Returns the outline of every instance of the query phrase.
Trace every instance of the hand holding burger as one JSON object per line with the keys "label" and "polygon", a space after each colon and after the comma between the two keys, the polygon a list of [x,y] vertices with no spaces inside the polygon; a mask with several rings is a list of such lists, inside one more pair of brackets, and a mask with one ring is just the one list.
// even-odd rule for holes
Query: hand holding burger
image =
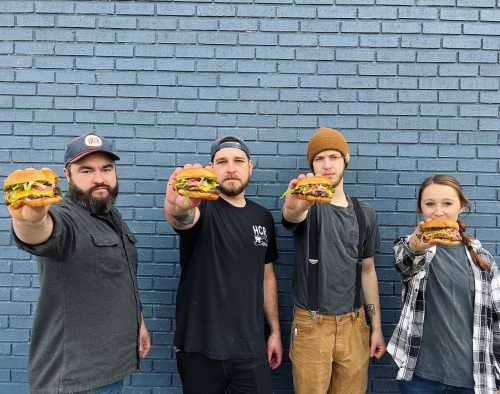
{"label": "hand holding burger", "polygon": [[191,198],[205,200],[215,200],[219,198],[219,193],[217,189],[218,185],[217,180],[217,175],[211,168],[203,167],[187,167],[189,168],[184,168],[176,172],[175,179],[173,186],[173,190],[179,194]]}
{"label": "hand holding burger", "polygon": [[5,179],[3,187],[5,204],[13,209],[17,209],[24,205],[34,207],[47,206],[61,201],[61,191],[57,185],[59,178],[51,169],[47,168],[36,169],[34,168],[28,168],[21,170],[15,170]]}
{"label": "hand holding burger", "polygon": [[459,224],[455,221],[444,219],[431,219],[420,223],[410,239],[410,248],[418,252],[421,252],[434,245],[457,245],[461,243],[462,238],[459,231]]}
{"label": "hand holding burger", "polygon": [[331,203],[335,189],[330,178],[322,176],[307,175],[309,176],[300,176],[294,181],[290,182],[288,190],[283,195],[283,197],[287,196],[291,196],[301,200],[319,203]]}

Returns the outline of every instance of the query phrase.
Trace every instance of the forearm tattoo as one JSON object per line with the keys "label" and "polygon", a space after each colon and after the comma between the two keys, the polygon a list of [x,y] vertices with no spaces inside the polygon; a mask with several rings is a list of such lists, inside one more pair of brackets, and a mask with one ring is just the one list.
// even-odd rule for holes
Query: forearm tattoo
{"label": "forearm tattoo", "polygon": [[181,225],[186,226],[193,224],[195,217],[195,209],[190,209],[187,213],[180,215],[174,215],[174,218],[177,223]]}
{"label": "forearm tattoo", "polygon": [[372,322],[375,316],[375,305],[373,304],[367,304],[366,307],[366,311],[368,315],[368,319]]}

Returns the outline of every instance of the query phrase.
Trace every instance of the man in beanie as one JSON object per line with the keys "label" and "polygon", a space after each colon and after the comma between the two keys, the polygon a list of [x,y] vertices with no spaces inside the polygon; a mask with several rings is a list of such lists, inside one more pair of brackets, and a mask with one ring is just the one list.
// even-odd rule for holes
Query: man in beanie
{"label": "man in beanie", "polygon": [[117,394],[122,392],[123,380],[131,373],[139,370],[139,359],[149,354],[150,338],[142,315],[138,292],[136,239],[113,205],[119,189],[114,162],[120,158],[114,152],[111,142],[91,132],[74,139],[66,147],[64,173],[69,185],[69,191],[60,205],[35,207],[24,205],[16,209],[8,208],[12,218],[13,235],[18,247],[37,256],[40,279],[40,295],[31,337],[29,363],[29,376],[30,392],[34,394],[65,393]]}
{"label": "man in beanie", "polygon": [[[374,255],[379,243],[379,234],[375,213],[370,207],[345,193],[343,183],[344,171],[350,162],[349,145],[340,131],[328,128],[319,128],[310,139],[307,149],[307,159],[314,174],[329,177],[335,186],[332,202],[325,204],[319,204],[299,199],[292,194],[287,196],[283,208],[283,223],[286,228],[293,231],[296,249],[296,265],[293,284],[294,317],[291,334],[290,357],[292,361],[295,394],[361,394],[366,393],[369,357],[380,358],[386,350],[382,332],[377,279],[374,263]],[[291,181],[289,187],[294,187],[297,181],[313,174],[309,173]],[[367,322],[371,320],[371,335]]]}
{"label": "man in beanie", "polygon": [[[277,301],[277,284],[272,263],[277,259],[277,251],[273,218],[269,211],[246,197],[245,192],[253,170],[253,164],[247,144],[237,137],[228,136],[212,143],[210,166],[217,175],[221,197],[214,201],[204,201],[179,195],[172,187],[181,168],[176,169],[169,179],[165,199],[165,217],[180,237],[180,263],[182,271],[176,298],[176,329],[174,341],[178,369],[185,394],[272,394],[270,370],[278,367],[281,362],[282,350]],[[267,320],[270,332],[266,340],[264,333],[264,315]]]}

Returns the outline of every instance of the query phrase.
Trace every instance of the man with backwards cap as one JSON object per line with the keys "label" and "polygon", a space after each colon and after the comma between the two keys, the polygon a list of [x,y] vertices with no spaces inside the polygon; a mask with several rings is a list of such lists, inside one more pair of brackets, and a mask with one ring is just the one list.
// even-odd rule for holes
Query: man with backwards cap
{"label": "man with backwards cap", "polygon": [[[374,255],[379,243],[379,234],[375,213],[369,206],[345,194],[343,182],[344,172],[350,160],[348,143],[341,132],[328,128],[319,128],[312,136],[307,147],[307,159],[314,174],[329,177],[335,187],[332,202],[325,204],[316,204],[288,195],[283,206],[283,225],[294,233],[296,252],[296,265],[293,284],[294,318],[291,335],[290,356],[292,363],[295,394],[361,394],[366,392],[369,357],[381,358],[386,348],[382,332],[377,278],[374,266]],[[370,335],[365,316],[363,300],[373,329]],[[307,176],[302,174],[290,182],[289,188],[294,188],[298,179],[303,179]]]}
{"label": "man with backwards cap", "polygon": [[[214,142],[211,148],[211,167],[217,174],[221,198],[214,201],[202,201],[181,196],[172,187],[180,167],[176,169],[169,179],[166,192],[164,209],[166,219],[180,235],[180,262],[182,271],[177,296],[175,345],[178,369],[185,394],[230,394],[235,393],[272,394],[270,368],[275,369],[281,364],[282,350],[277,304],[277,286],[272,263],[277,259],[277,252],[273,218],[268,210],[245,197],[245,190],[249,182],[253,165],[248,147],[244,141],[236,137],[229,136]],[[270,333],[266,341],[264,333],[264,314],[269,325]]]}
{"label": "man with backwards cap", "polygon": [[69,184],[69,191],[59,206],[32,207],[25,205],[17,209],[8,208],[12,218],[13,234],[18,247],[37,256],[40,279],[40,295],[32,331],[29,361],[29,376],[30,392],[35,394],[58,393],[74,393],[113,394],[122,392],[123,378],[139,369],[139,359],[149,354],[150,338],[142,315],[138,292],[136,239],[114,206],[118,190],[115,161],[120,159],[113,150],[110,142],[95,134],[85,134],[71,141],[66,147],[64,172]]}

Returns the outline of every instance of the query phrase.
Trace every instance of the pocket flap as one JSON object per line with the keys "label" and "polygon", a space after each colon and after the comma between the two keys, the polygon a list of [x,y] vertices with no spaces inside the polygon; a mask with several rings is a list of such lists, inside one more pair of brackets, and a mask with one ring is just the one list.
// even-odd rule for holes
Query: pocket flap
{"label": "pocket flap", "polygon": [[96,246],[101,247],[117,246],[118,244],[118,240],[116,239],[110,238],[106,236],[99,236],[92,234],[91,233],[91,237],[93,241],[93,242]]}

